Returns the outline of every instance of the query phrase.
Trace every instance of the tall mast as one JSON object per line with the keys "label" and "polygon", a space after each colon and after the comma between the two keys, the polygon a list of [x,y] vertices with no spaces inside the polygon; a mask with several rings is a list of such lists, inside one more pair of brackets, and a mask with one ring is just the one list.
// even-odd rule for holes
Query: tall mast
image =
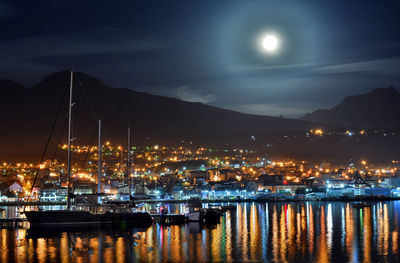
{"label": "tall mast", "polygon": [[[98,194],[100,194],[101,190],[101,172],[102,168],[101,159],[101,120],[99,120],[98,123]],[[98,196],[98,201],[100,204],[100,196]]]}
{"label": "tall mast", "polygon": [[131,186],[132,188],[132,186],[130,182],[131,178],[130,179],[131,167],[131,158],[130,154],[131,146],[131,134],[130,127],[128,127],[128,146],[127,144],[128,151],[127,155],[128,163],[128,180],[129,194],[129,198],[131,198],[132,192]]}
{"label": "tall mast", "polygon": [[73,70],[71,70],[70,77],[70,86],[69,103],[68,122],[68,150],[67,169],[67,210],[71,209],[70,208],[70,185],[71,165],[71,138],[72,116],[72,105],[73,85]]}

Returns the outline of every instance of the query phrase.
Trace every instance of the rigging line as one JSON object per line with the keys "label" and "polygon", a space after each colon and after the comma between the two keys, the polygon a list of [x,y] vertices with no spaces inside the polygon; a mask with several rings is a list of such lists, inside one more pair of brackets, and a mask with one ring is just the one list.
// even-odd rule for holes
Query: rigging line
{"label": "rigging line", "polygon": [[[34,179],[30,190],[29,193],[27,201],[29,202],[29,201],[31,197],[34,186],[37,180],[38,175],[40,170],[40,165],[43,161],[46,153],[52,136],[55,129],[56,124],[63,105],[63,104],[67,89],[67,86],[66,86],[59,106],[54,120],[52,125],[51,130],[47,139],[39,164],[39,168],[36,170]],[[23,210],[25,213],[25,210],[26,206],[25,205]]]}
{"label": "rigging line", "polygon": [[81,82],[78,81],[79,85],[78,84],[78,89],[77,89],[80,94],[83,98],[85,100],[86,100],[88,106],[90,111],[96,122],[97,122],[98,118],[99,119],[97,115],[96,111],[93,106],[90,100],[88,95],[87,95],[86,91],[83,87],[81,83]]}
{"label": "rigging line", "polygon": [[[82,170],[86,162],[87,158],[89,154],[89,148],[87,152],[88,153],[86,153],[82,162],[81,168]],[[91,146],[93,143],[94,137],[95,139],[96,132],[98,128],[96,125],[96,128],[95,128],[93,133],[92,136],[89,146]],[[73,185],[72,188],[72,193],[74,193],[75,189],[75,185]]]}
{"label": "rigging line", "polygon": [[[51,163],[53,163],[55,159],[58,149],[58,147],[60,144],[62,137],[64,134],[64,130],[65,130],[68,119],[68,117],[66,117],[64,122],[63,127],[61,131],[60,135],[57,142],[54,153],[53,152],[53,157],[51,159]],[[44,178],[40,178],[40,184],[41,186],[44,182]],[[40,193],[39,200],[40,200],[41,195]],[[58,175],[61,176],[61,175],[62,174]],[[60,181],[61,183],[61,178]]]}
{"label": "rigging line", "polygon": [[57,152],[58,152],[58,147],[60,144],[62,137],[63,137],[67,122],[68,122],[68,118],[66,117],[64,122],[63,127],[61,131],[60,135],[57,142],[57,147],[55,149],[54,154],[53,152],[52,162],[55,160]]}
{"label": "rigging line", "polygon": [[[59,114],[60,114],[64,99],[66,94],[67,88],[65,88],[64,93],[57,111],[56,117],[53,122],[51,130],[47,140],[46,143],[41,159],[39,163],[39,168],[36,170],[34,180],[31,187],[28,197],[28,202],[31,197],[32,191],[35,184],[37,180],[38,175],[40,170],[40,165],[43,161],[49,145],[52,135],[54,132],[55,128],[58,118]],[[24,212],[25,210],[25,205],[24,207]],[[39,182],[42,183],[42,180]]]}
{"label": "rigging line", "polygon": [[93,144],[93,142],[96,136],[96,134],[98,130],[98,126],[97,124],[92,134],[91,139],[89,145],[89,147],[82,161],[81,168],[82,169],[83,169],[88,158],[90,153],[90,148]]}

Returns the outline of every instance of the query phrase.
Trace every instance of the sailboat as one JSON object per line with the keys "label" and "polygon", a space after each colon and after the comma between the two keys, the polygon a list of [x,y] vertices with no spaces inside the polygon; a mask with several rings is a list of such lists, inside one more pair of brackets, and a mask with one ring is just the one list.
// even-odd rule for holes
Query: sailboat
{"label": "sailboat", "polygon": [[[31,226],[40,225],[82,225],[105,224],[125,224],[140,227],[147,227],[151,225],[153,221],[151,215],[147,212],[132,212],[131,208],[121,207],[108,207],[108,209],[102,209],[106,207],[102,205],[98,205],[99,209],[95,212],[85,211],[79,209],[79,207],[71,207],[71,184],[70,180],[71,176],[71,140],[72,112],[73,79],[74,73],[71,69],[70,77],[69,96],[68,132],[68,149],[67,172],[67,205],[66,209],[60,210],[52,210],[26,211],[24,212]],[[99,154],[99,176],[98,181],[100,190],[101,162],[101,154]],[[99,124],[99,147],[101,146],[100,141],[100,121]]]}

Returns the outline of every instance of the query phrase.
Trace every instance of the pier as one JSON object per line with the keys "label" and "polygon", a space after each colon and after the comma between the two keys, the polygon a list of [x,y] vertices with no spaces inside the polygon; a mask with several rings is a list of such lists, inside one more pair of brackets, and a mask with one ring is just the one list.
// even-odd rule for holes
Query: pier
{"label": "pier", "polygon": [[49,202],[37,201],[18,201],[14,202],[0,202],[0,206],[45,206],[50,205],[48,206],[59,205],[64,205],[68,204],[64,201],[60,202],[47,201]]}
{"label": "pier", "polygon": [[15,227],[22,223],[28,222],[26,218],[0,218],[0,228],[9,227]]}

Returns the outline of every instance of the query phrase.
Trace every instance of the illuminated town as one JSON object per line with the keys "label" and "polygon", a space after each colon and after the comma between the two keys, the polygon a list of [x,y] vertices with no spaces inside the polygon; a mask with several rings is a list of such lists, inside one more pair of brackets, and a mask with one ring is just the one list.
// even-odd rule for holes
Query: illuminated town
{"label": "illuminated town", "polygon": [[[195,148],[190,141],[174,147],[161,145],[137,146],[131,147],[132,165],[129,172],[127,157],[127,148],[121,145],[115,145],[108,141],[102,147],[102,165],[101,188],[105,200],[129,200],[128,184],[132,187],[133,198],[144,202],[169,201],[184,202],[188,199],[197,197],[205,201],[276,200],[356,200],[366,198],[400,198],[399,160],[388,160],[387,165],[376,165],[368,160],[362,160],[344,165],[332,165],[326,162],[316,164],[303,160],[276,160],[269,158],[266,153],[259,153],[255,150],[242,148],[213,149],[203,147]],[[47,160],[42,163],[12,163],[4,162],[0,165],[1,179],[0,198],[1,202],[31,202],[35,201],[64,203],[66,199],[66,164],[55,160]],[[76,160],[73,164],[71,176],[73,181],[75,195],[90,194],[97,194],[98,166],[98,150],[97,146],[79,145],[72,145],[72,151]],[[305,137],[328,136],[320,129],[305,132]],[[368,136],[365,130],[351,131],[345,130],[342,136],[351,136],[356,133],[360,136]],[[40,183],[45,187],[31,186],[37,172]],[[60,150],[67,150],[67,144],[59,146]],[[388,136],[385,130],[380,136]]]}

